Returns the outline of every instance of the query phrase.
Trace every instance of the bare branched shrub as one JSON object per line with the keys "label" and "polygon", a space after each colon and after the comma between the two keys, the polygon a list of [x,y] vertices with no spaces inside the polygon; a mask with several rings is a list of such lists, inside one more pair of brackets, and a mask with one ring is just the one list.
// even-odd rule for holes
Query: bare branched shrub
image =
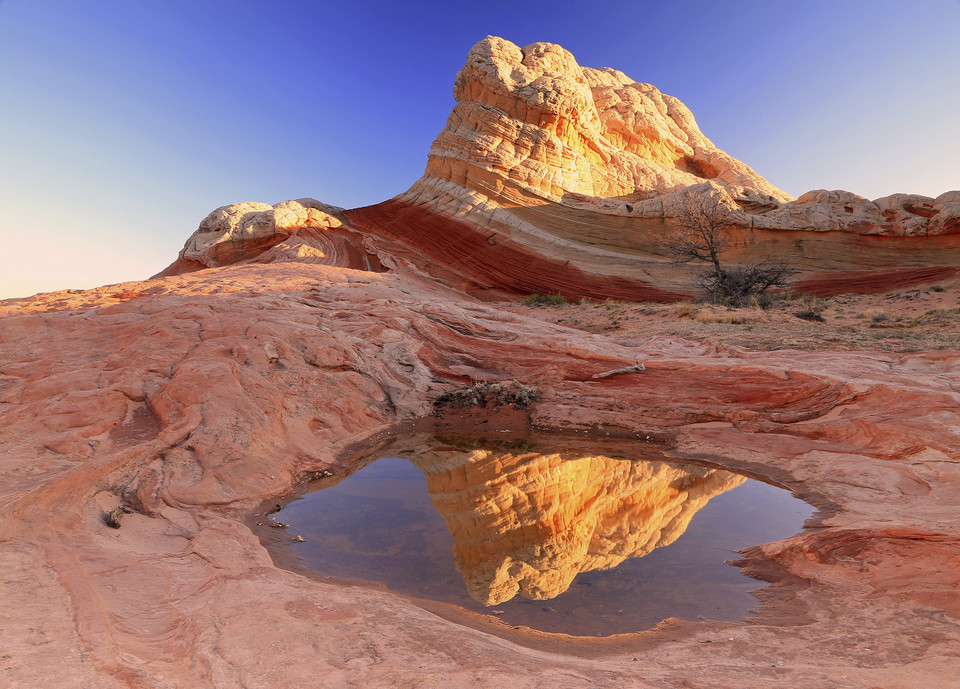
{"label": "bare branched shrub", "polygon": [[674,257],[675,263],[684,264],[692,261],[710,264],[709,268],[701,273],[698,283],[706,301],[717,304],[738,307],[757,304],[765,308],[769,303],[768,290],[774,287],[785,287],[790,276],[795,272],[784,258],[769,258],[728,268],[722,263],[722,255],[731,245],[730,227],[733,223],[733,214],[715,190],[707,194],[689,190],[682,195],[682,199],[673,216],[678,230],[661,242],[662,251]]}
{"label": "bare branched shrub", "polygon": [[703,292],[706,300],[715,304],[739,307],[745,307],[754,303],[765,309],[770,303],[769,289],[773,287],[786,287],[789,277],[795,272],[785,259],[770,259],[726,268],[722,267],[719,271],[709,271],[700,275],[699,285]]}

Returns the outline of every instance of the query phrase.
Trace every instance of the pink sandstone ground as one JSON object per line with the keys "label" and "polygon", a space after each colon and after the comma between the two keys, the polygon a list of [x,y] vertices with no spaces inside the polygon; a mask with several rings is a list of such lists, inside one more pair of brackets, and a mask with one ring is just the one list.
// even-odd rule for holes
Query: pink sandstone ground
{"label": "pink sandstone ground", "polygon": [[[960,489],[960,357],[955,349],[917,353],[757,351],[640,333],[628,344],[471,299],[428,281],[328,266],[285,263],[217,268],[155,280],[4,302],[0,333],[3,544],[0,633],[4,684],[15,687],[392,687],[433,685],[455,687],[955,687],[960,640]],[[247,524],[263,500],[289,495],[310,471],[343,471],[351,450],[411,426],[459,422],[429,419],[435,396],[478,380],[515,380],[537,386],[544,395],[521,424],[669,440],[674,456],[704,458],[774,479],[821,509],[816,521],[802,534],[746,552],[744,567],[767,581],[757,619],[737,624],[671,619],[647,633],[590,641],[498,628],[495,622],[459,624],[387,591],[338,585],[278,568]],[[644,372],[593,379],[592,375],[641,360]],[[133,509],[115,530],[102,517],[122,501]]]}

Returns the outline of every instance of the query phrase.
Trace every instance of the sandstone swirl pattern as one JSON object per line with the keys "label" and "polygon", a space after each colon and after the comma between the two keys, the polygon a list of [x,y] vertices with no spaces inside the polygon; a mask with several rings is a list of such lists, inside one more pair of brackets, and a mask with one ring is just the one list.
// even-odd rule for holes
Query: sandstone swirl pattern
{"label": "sandstone swirl pattern", "polygon": [[500,195],[510,184],[549,201],[561,202],[568,193],[602,197],[627,197],[641,191],[663,193],[696,184],[710,177],[738,192],[745,190],[784,202],[791,197],[762,179],[746,165],[718,149],[700,131],[690,110],[679,99],[663,94],[651,84],[637,83],[618,70],[582,68],[567,50],[551,43],[535,43],[522,49],[502,38],[488,37],[472,48],[453,88],[457,104],[433,147],[422,185],[443,188],[443,181],[457,183],[464,189]]}
{"label": "sandstone swirl pattern", "polygon": [[960,192],[947,192],[936,198],[900,193],[871,201],[850,192],[815,190],[795,200],[742,163],[718,148],[701,132],[691,111],[679,100],[613,69],[581,67],[570,53],[558,45],[537,42],[522,49],[502,38],[488,37],[473,47],[455,83],[454,95],[458,102],[432,148],[425,174],[401,199],[414,202],[432,202],[448,212],[457,213],[476,205],[496,207],[557,203],[600,213],[652,219],[672,218],[678,192],[697,185],[702,192],[720,191],[735,215],[735,222],[743,227],[788,230],[836,230],[892,236],[925,236],[960,232]]}
{"label": "sandstone swirl pattern", "polygon": [[[755,352],[654,336],[629,344],[523,317],[423,279],[316,264],[285,262],[228,266],[76,293],[62,292],[0,303],[0,549],[0,627],[4,680],[12,687],[128,687],[416,686],[430,676],[441,686],[580,689],[589,677],[610,688],[790,686],[833,689],[842,674],[867,687],[949,686],[956,676],[960,491],[960,358],[957,353]],[[349,472],[349,453],[428,418],[436,396],[477,379],[536,381],[543,393],[528,422],[539,428],[583,431],[600,427],[635,438],[672,437],[677,456],[704,457],[773,477],[822,509],[816,528],[747,553],[749,572],[774,583],[763,594],[760,618],[748,625],[673,619],[650,633],[587,644],[574,654],[561,638],[549,654],[523,644],[546,642],[512,629],[514,641],[450,622],[386,592],[313,580],[277,567],[243,518],[289,495],[306,471]],[[594,374],[630,365],[640,358],[647,364],[644,374],[594,379]],[[102,521],[122,501],[132,509],[118,531]]]}

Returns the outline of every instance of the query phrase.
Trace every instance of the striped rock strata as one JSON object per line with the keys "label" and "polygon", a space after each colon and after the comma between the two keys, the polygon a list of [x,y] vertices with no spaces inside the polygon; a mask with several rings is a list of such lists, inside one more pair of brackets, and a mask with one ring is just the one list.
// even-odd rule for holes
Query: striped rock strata
{"label": "striped rock strata", "polygon": [[426,274],[460,290],[491,299],[535,293],[562,294],[569,298],[674,301],[691,297],[696,268],[674,265],[662,249],[685,198],[716,198],[733,241],[727,260],[733,263],[783,255],[798,271],[797,290],[823,295],[852,291],[869,292],[937,281],[956,273],[960,260],[960,192],[948,192],[936,198],[901,193],[872,201],[846,191],[811,191],[794,200],[744,164],[718,149],[701,133],[691,112],[678,100],[615,70],[580,67],[568,50],[545,42],[522,48],[490,36],[474,46],[455,81],[454,94],[458,102],[431,149],[424,175],[404,194],[374,206],[345,210],[307,198],[278,204],[245,203],[217,209],[206,218],[164,275],[232,263],[293,261]]}

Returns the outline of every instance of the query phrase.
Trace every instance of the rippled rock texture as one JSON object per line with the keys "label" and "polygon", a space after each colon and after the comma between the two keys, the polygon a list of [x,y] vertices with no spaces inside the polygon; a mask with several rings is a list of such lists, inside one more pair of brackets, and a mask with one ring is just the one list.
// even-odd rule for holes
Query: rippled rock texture
{"label": "rippled rock texture", "polygon": [[[0,527],[0,634],[3,680],[12,687],[297,686],[400,686],[430,678],[445,686],[582,687],[587,678],[610,687],[875,686],[950,686],[960,645],[957,604],[960,496],[960,358],[955,351],[910,354],[755,352],[655,337],[624,343],[514,315],[426,280],[319,265],[276,263],[231,266],[77,293],[61,292],[0,303]],[[343,470],[354,449],[417,423],[533,426],[671,439],[676,456],[702,457],[778,480],[824,511],[814,530],[746,553],[747,570],[774,583],[763,591],[759,619],[749,624],[670,620],[657,630],[608,642],[571,643],[479,621],[474,629],[443,619],[385,591],[340,586],[277,568],[244,521],[253,509],[261,516],[311,472]],[[435,398],[479,380],[515,380],[539,387],[543,397],[528,412],[468,410],[430,419]],[[595,378],[596,374],[632,366],[639,359],[646,371]],[[104,517],[122,503],[128,509],[114,530]]]}

